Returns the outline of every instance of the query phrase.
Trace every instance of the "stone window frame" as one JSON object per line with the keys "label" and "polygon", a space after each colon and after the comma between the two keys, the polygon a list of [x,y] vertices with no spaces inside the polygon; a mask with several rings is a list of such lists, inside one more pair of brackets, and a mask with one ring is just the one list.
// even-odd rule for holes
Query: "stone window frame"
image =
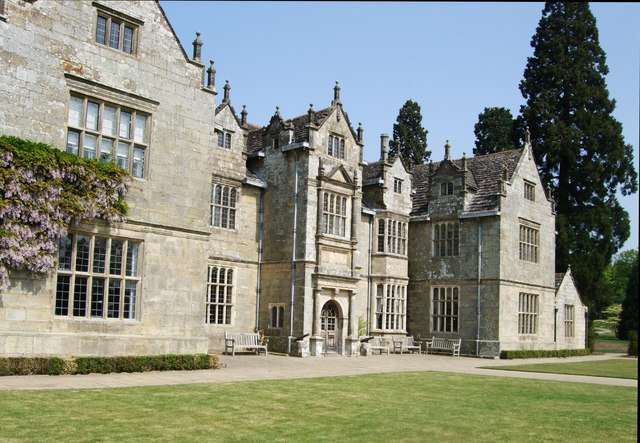
{"label": "stone window frame", "polygon": [[375,323],[374,323],[376,331],[393,332],[404,332],[406,327],[406,314],[407,288],[406,284],[398,284],[390,282],[380,283],[376,284]]}
{"label": "stone window frame", "polygon": [[114,161],[134,177],[144,179],[146,174],[146,160],[150,145],[151,114],[132,107],[78,92],[72,91],[70,95],[67,116],[67,123],[66,152],[86,158],[98,159],[102,161]]}
{"label": "stone window frame", "polygon": [[571,338],[575,337],[575,305],[565,304],[564,307],[564,323],[565,337]]}
{"label": "stone window frame", "polygon": [[268,314],[268,324],[270,329],[284,329],[285,309],[285,303],[270,303],[268,306],[269,309]]}
{"label": "stone window frame", "polygon": [[399,194],[403,193],[402,192],[402,188],[403,180],[398,178],[394,178],[394,193]]}
{"label": "stone window frame", "polygon": [[349,198],[347,196],[331,192],[327,192],[323,192],[322,213],[322,234],[331,235],[339,237],[346,237],[347,233],[348,203]]}
{"label": "stone window frame", "polygon": [[232,146],[232,132],[228,131],[222,130],[217,129],[215,132],[217,137],[216,146],[224,149],[231,150]]}
{"label": "stone window frame", "polygon": [[231,230],[236,230],[237,212],[240,195],[240,191],[238,187],[232,186],[214,181],[211,190],[210,213],[209,221],[210,227]]}
{"label": "stone window frame", "polygon": [[382,218],[378,220],[377,249],[377,253],[383,253],[407,256],[407,235],[408,223],[390,218]]}
{"label": "stone window frame", "polygon": [[539,253],[540,243],[540,225],[530,222],[520,220],[519,231],[519,260],[538,264],[540,255]]}
{"label": "stone window frame", "polygon": [[432,286],[431,295],[431,316],[432,320],[431,328],[432,332],[445,333],[458,333],[460,320],[460,290],[459,286],[442,285]]}
{"label": "stone window frame", "polygon": [[536,186],[535,183],[531,182],[527,180],[524,180],[524,197],[525,199],[530,201],[535,202],[535,190]]}
{"label": "stone window frame", "polygon": [[440,188],[440,195],[442,196],[453,195],[454,187],[452,180],[447,182],[445,182],[441,183]]}
{"label": "stone window frame", "polygon": [[539,295],[537,294],[520,292],[519,295],[518,320],[518,335],[537,335],[539,327]]}
{"label": "stone window frame", "polygon": [[459,256],[460,242],[460,222],[442,222],[434,223],[432,228],[433,236],[433,257],[439,258],[442,257],[455,257]]}
{"label": "stone window frame", "polygon": [[232,320],[235,296],[235,281],[236,269],[232,267],[227,267],[215,264],[209,264],[207,271],[207,293],[205,303],[205,323],[213,325],[232,325]]}
{"label": "stone window frame", "polygon": [[345,145],[346,143],[344,137],[336,135],[330,134],[328,138],[328,148],[327,152],[329,156],[343,160],[345,159],[345,152],[346,150]]}
{"label": "stone window frame", "polygon": [[[93,6],[97,8],[94,23],[93,41],[97,44],[132,56],[136,56],[138,52],[139,38],[140,30],[144,23],[143,21],[120,12],[99,3],[93,2]],[[127,43],[127,31],[129,31],[129,43]],[[117,35],[113,30],[117,29]]]}
{"label": "stone window frame", "polygon": [[81,233],[70,233],[59,241],[58,252],[58,265],[56,275],[56,292],[54,304],[54,313],[56,318],[66,318],[100,320],[137,320],[142,281],[141,274],[142,241],[105,235]]}

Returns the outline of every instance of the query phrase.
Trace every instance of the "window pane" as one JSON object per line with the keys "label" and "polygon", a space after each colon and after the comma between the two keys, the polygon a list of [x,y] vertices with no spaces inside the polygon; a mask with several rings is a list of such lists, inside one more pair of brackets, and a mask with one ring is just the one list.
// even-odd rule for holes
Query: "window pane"
{"label": "window pane", "polygon": [[104,317],[104,305],[105,279],[98,278],[94,278],[92,283],[91,304],[91,317]]}
{"label": "window pane", "polygon": [[129,144],[121,142],[119,142],[118,145],[117,160],[117,164],[123,168],[123,169],[128,170],[129,168]]}
{"label": "window pane", "polygon": [[109,135],[116,135],[116,108],[106,105],[105,105],[103,110],[102,129],[102,134]]}
{"label": "window pane", "polygon": [[87,107],[86,120],[85,124],[86,128],[96,131],[98,130],[99,112],[99,107],[100,107],[98,103],[88,102]]}
{"label": "window pane", "polygon": [[86,236],[77,236],[76,243],[76,262],[75,271],[86,272],[89,270],[89,260],[90,242],[90,238]]}
{"label": "window pane", "polygon": [[96,32],[96,42],[101,44],[105,44],[106,42],[106,34],[107,22],[107,18],[100,16],[98,16]]}
{"label": "window pane", "polygon": [[72,235],[67,236],[59,240],[59,250],[58,257],[59,261],[58,265],[58,269],[63,270],[71,270],[72,244]]}
{"label": "window pane", "polygon": [[78,97],[72,96],[70,100],[69,106],[68,117],[68,124],[71,126],[82,127],[82,109],[84,100]]}
{"label": "window pane", "polygon": [[70,292],[70,282],[71,276],[59,275],[57,279],[56,297],[55,314],[58,315],[68,315],[69,302]]}
{"label": "window pane", "polygon": [[127,251],[126,272],[126,276],[133,276],[133,277],[137,276],[138,260],[138,254],[139,244],[135,243],[129,242]]}
{"label": "window pane", "polygon": [[67,153],[75,155],[78,155],[79,145],[80,134],[77,132],[70,130],[68,132],[67,144],[67,148],[66,149]]}
{"label": "window pane", "polygon": [[125,281],[124,307],[123,318],[130,319],[135,319],[135,313],[137,293],[137,283],[134,281]]}
{"label": "window pane", "polygon": [[119,318],[120,306],[120,293],[121,281],[116,279],[109,279],[108,300],[108,305],[107,314],[108,318]]}
{"label": "window pane", "polygon": [[131,118],[132,116],[130,112],[122,111],[120,112],[119,127],[119,136],[127,139],[131,139]]}
{"label": "window pane", "polygon": [[113,160],[113,149],[114,141],[110,139],[103,138],[102,140],[100,154],[100,160],[104,162],[108,162]]}
{"label": "window pane", "polygon": [[126,26],[124,26],[123,41],[123,46],[122,50],[128,54],[132,54],[133,50],[133,38],[134,32],[133,28]]}
{"label": "window pane", "polygon": [[106,260],[107,240],[106,238],[96,237],[94,241],[93,264],[93,273],[105,273]]}
{"label": "window pane", "polygon": [[134,141],[141,143],[146,143],[146,127],[147,117],[140,115],[136,115],[135,122],[135,136]]}
{"label": "window pane", "polygon": [[135,146],[133,154],[132,175],[139,178],[143,177],[144,169],[144,149],[136,147]]}
{"label": "window pane", "polygon": [[118,49],[119,47],[120,33],[120,29],[121,23],[117,21],[112,19],[111,24],[109,46],[113,48]]}
{"label": "window pane", "polygon": [[122,275],[122,268],[123,250],[124,242],[121,240],[112,240],[111,247],[109,273],[113,275]]}
{"label": "window pane", "polygon": [[88,291],[88,278],[76,276],[74,288],[73,316],[79,316],[83,317],[86,316],[86,311]]}
{"label": "window pane", "polygon": [[83,150],[83,157],[90,159],[96,159],[97,143],[97,137],[93,135],[85,133],[84,137]]}

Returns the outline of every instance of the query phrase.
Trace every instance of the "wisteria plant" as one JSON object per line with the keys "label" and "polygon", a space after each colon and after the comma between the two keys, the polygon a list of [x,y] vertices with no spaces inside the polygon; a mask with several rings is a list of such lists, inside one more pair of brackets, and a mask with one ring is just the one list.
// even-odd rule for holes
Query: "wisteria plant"
{"label": "wisteria plant", "polygon": [[131,176],[123,169],[114,163],[80,158],[47,145],[8,136],[0,136],[0,292],[7,290],[9,283],[9,270],[45,273],[54,268],[59,239],[67,235],[69,227],[82,221],[99,218],[112,222],[123,222],[127,212],[127,206],[124,199],[131,181]]}

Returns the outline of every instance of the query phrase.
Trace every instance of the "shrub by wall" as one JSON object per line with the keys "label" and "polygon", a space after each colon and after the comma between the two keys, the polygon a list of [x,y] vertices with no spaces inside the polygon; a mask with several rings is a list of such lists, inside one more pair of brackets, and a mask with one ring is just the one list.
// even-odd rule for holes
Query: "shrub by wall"
{"label": "shrub by wall", "polygon": [[219,368],[219,356],[214,354],[182,354],[178,355],[130,356],[104,357],[74,357],[66,359],[55,357],[10,357],[0,358],[0,376],[21,375],[49,375],[103,373],[136,372],[182,370],[215,369]]}
{"label": "shrub by wall", "polygon": [[501,351],[500,356],[501,359],[510,359],[533,358],[567,357],[578,356],[583,356],[591,354],[590,349],[575,349],[571,350],[509,350]]}
{"label": "shrub by wall", "polygon": [[628,355],[633,356],[638,356],[638,332],[633,330],[628,332],[629,343],[628,350]]}

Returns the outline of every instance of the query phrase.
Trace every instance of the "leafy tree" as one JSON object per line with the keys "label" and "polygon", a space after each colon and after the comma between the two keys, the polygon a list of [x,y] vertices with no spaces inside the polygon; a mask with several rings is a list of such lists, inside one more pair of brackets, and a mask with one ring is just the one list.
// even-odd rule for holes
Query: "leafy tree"
{"label": "leafy tree", "polygon": [[621,304],[626,296],[628,282],[631,277],[631,270],[638,258],[638,249],[624,251],[614,257],[613,263],[606,268],[604,272],[605,280],[609,293],[609,304]]}
{"label": "leafy tree", "polygon": [[556,269],[561,273],[570,265],[578,286],[593,314],[597,315],[606,304],[601,295],[606,293],[603,272],[612,257],[622,246],[630,234],[629,217],[616,198],[618,189],[625,196],[637,191],[637,174],[634,168],[632,146],[624,142],[621,125],[612,115],[616,100],[610,100],[604,77],[608,72],[605,54],[599,44],[596,23],[587,3],[547,2],[542,12],[542,17],[531,43],[535,53],[528,59],[520,89],[527,103],[521,109],[522,116],[530,129],[532,143],[543,182],[550,185],[556,204]]}
{"label": "leafy tree", "polygon": [[404,159],[411,165],[417,165],[425,163],[429,158],[431,154],[427,149],[427,137],[428,131],[423,128],[421,110],[419,104],[409,99],[402,107],[399,112],[396,122],[393,127],[393,137],[390,143],[389,155],[396,155],[401,154]]}
{"label": "leafy tree", "polygon": [[478,121],[474,127],[474,133],[476,137],[475,147],[473,150],[474,155],[481,155],[513,149],[519,144],[516,134],[516,123],[509,109],[502,107],[484,108],[483,113],[479,114]]}
{"label": "leafy tree", "polygon": [[629,279],[625,298],[622,304],[622,311],[620,314],[620,319],[618,331],[618,337],[622,339],[628,339],[631,331],[636,331],[636,339],[637,341],[638,321],[638,256],[636,252],[635,261],[630,269]]}

